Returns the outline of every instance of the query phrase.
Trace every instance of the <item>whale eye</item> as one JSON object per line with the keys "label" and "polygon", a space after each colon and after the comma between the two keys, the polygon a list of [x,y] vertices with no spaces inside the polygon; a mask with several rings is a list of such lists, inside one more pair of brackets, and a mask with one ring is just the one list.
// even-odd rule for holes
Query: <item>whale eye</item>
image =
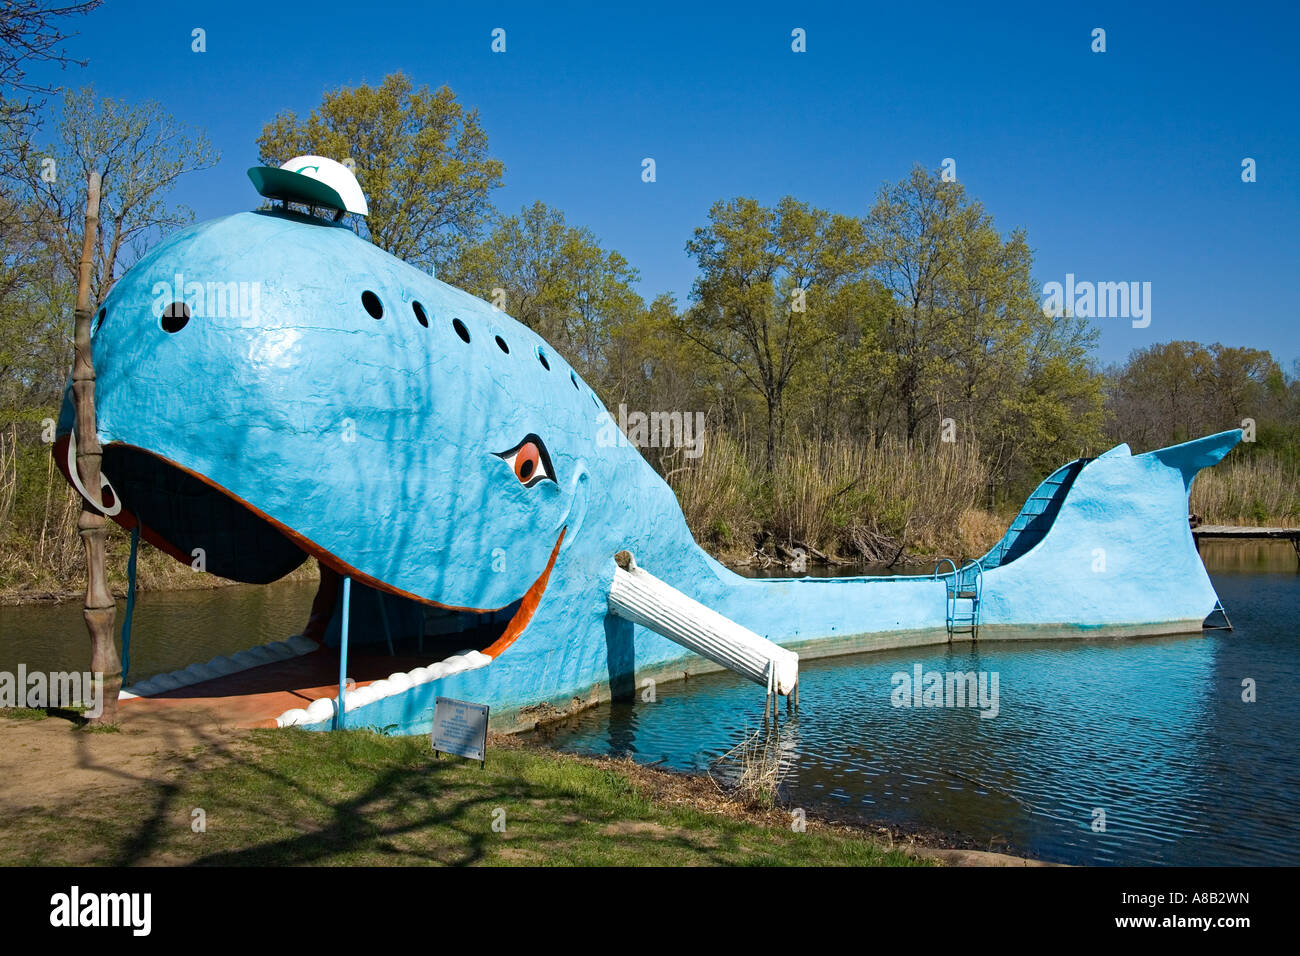
{"label": "whale eye", "polygon": [[554,474],[547,450],[538,436],[530,434],[515,448],[498,454],[513,470],[517,479],[526,487],[531,487],[541,481],[548,479],[554,481]]}

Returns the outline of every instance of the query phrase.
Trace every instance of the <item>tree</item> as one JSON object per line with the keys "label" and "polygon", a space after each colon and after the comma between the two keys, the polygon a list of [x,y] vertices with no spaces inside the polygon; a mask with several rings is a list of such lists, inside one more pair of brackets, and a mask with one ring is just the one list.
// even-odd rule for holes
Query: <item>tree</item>
{"label": "tree", "polygon": [[[54,92],[53,87],[28,79],[27,70],[30,63],[53,63],[63,67],[72,64],[84,66],[84,61],[74,60],[65,53],[63,45],[71,35],[64,32],[61,20],[86,14],[97,8],[103,0],[92,0],[55,4],[33,0],[7,0],[0,8],[0,90],[9,91],[0,96],[0,116],[7,131],[20,138],[30,137],[38,125],[38,111],[44,104],[44,97]],[[5,152],[0,158],[0,175],[9,175],[14,157]]]}
{"label": "tree", "polygon": [[503,163],[489,155],[487,139],[476,110],[466,110],[445,85],[433,93],[424,85],[417,90],[405,73],[390,73],[378,87],[363,85],[326,92],[320,105],[303,121],[291,111],[281,113],[265,126],[257,141],[262,163],[276,166],[300,154],[321,155],[352,164],[367,198],[369,213],[358,228],[375,244],[398,257],[426,269],[440,270],[454,266],[463,248],[477,238],[491,211],[489,192],[502,184]]}
{"label": "tree", "polygon": [[455,283],[491,301],[499,302],[503,309],[550,341],[589,380],[599,383],[607,366],[606,352],[613,329],[631,320],[644,309],[644,302],[632,287],[639,275],[618,252],[604,250],[589,229],[569,226],[561,212],[536,201],[516,215],[499,219],[485,240],[467,248],[455,266]]}
{"label": "tree", "polygon": [[954,337],[960,334],[954,293],[967,284],[959,280],[962,242],[977,242],[969,235],[982,216],[978,207],[966,204],[962,186],[944,181],[917,165],[907,179],[882,187],[867,220],[867,233],[878,263],[874,273],[895,298],[881,340],[882,370],[900,406],[904,438],[914,440],[923,421],[938,415],[937,383],[950,366],[956,350]]}
{"label": "tree", "polygon": [[700,272],[692,291],[693,306],[679,318],[678,331],[739,376],[740,380],[761,397],[766,417],[765,466],[771,472],[776,446],[785,424],[783,399],[797,369],[827,338],[829,317],[842,306],[841,293],[865,265],[861,223],[847,216],[833,215],[786,196],[772,210],[747,197],[713,204],[707,225],[697,229],[685,248],[696,260]]}
{"label": "tree", "polygon": [[1117,439],[1124,437],[1145,448],[1185,441],[1206,433],[1237,427],[1249,416],[1262,425],[1283,424],[1288,419],[1289,388],[1280,366],[1268,351],[1212,344],[1208,346],[1189,341],[1172,341],[1133,351],[1124,365],[1109,372],[1111,434]]}
{"label": "tree", "polygon": [[97,241],[92,268],[91,292],[93,301],[102,301],[115,280],[169,229],[192,220],[192,212],[182,205],[170,206],[165,198],[183,174],[213,166],[220,158],[202,131],[183,125],[152,100],[136,105],[95,94],[94,87],[65,91],[51,142],[41,145],[21,136],[8,138],[6,147],[19,160],[8,182],[17,205],[43,234],[62,275],[75,276],[79,267],[82,221],[86,204],[86,180],[92,169],[101,171],[103,186],[100,220],[104,226]]}
{"label": "tree", "polygon": [[67,307],[74,294],[70,275],[60,272],[57,260],[36,222],[9,199],[0,195],[0,425],[19,420],[33,422],[49,415],[57,406],[72,355],[67,336]]}
{"label": "tree", "polygon": [[980,443],[995,482],[1033,478],[1045,459],[1080,453],[1100,436],[1102,396],[1101,381],[1088,359],[1096,331],[1075,317],[1046,315],[1040,307],[1032,278],[1033,257],[1022,229],[1003,236],[979,202],[968,199],[962,187],[916,165],[906,179],[882,187],[865,226],[876,264],[870,274],[890,293],[883,320],[855,360],[859,379],[877,384],[863,388],[875,440],[892,431],[909,442],[941,432],[946,419]]}

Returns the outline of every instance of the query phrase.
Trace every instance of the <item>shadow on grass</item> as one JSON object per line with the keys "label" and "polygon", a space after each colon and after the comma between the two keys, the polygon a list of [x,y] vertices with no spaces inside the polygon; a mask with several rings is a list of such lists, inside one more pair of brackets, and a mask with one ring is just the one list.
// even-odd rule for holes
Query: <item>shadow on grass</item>
{"label": "shadow on grass", "polygon": [[[490,755],[486,771],[471,762],[434,759],[424,739],[387,737],[367,732],[317,733],[298,730],[268,730],[236,735],[198,731],[177,721],[153,728],[146,739],[113,740],[78,734],[77,753],[81,765],[131,784],[84,800],[72,795],[62,805],[34,807],[7,823],[26,835],[26,849],[9,851],[9,862],[54,862],[94,853],[91,862],[124,865],[156,863],[222,866],[392,864],[574,864],[578,865],[872,863],[904,862],[865,840],[804,836],[649,800],[620,772],[556,754],[504,747]],[[147,739],[153,757],[147,774],[113,765],[132,743],[137,752]],[[190,825],[201,808],[207,827],[198,833]]]}

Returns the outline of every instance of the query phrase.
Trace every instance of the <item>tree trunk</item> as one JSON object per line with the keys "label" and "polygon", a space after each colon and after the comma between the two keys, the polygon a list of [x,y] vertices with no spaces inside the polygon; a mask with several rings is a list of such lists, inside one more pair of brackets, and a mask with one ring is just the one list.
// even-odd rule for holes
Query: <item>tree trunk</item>
{"label": "tree trunk", "polygon": [[769,394],[767,398],[767,430],[765,450],[765,474],[771,475],[774,466],[775,448],[775,410],[773,400]]}
{"label": "tree trunk", "polygon": [[108,587],[105,567],[107,519],[96,505],[102,493],[100,478],[102,451],[98,438],[94,401],[95,379],[90,339],[92,313],[90,291],[94,252],[97,246],[100,197],[100,177],[96,171],[89,174],[82,258],[80,262],[74,330],[75,353],[72,377],[75,412],[74,434],[77,448],[76,467],[83,488],[97,499],[95,503],[83,498],[78,528],[85,550],[87,578],[83,615],[91,641],[91,668],[100,687],[103,712],[91,721],[98,724],[116,724],[118,696],[121,685],[121,666],[114,635],[115,603]]}

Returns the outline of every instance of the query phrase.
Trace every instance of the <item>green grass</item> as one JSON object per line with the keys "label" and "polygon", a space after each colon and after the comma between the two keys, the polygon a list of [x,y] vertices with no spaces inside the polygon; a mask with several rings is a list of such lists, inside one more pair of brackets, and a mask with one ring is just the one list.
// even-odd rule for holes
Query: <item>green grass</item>
{"label": "green grass", "polygon": [[47,711],[43,708],[11,707],[0,708],[0,718],[4,718],[18,720],[38,720],[45,719],[48,715]]}
{"label": "green grass", "polygon": [[[0,864],[87,862],[123,864],[154,862],[225,865],[472,864],[503,865],[918,865],[919,860],[846,831],[811,827],[807,832],[653,800],[616,765],[518,746],[490,750],[486,769],[455,758],[434,759],[424,738],[387,737],[363,731],[324,734],[284,730],[251,732],[245,745],[194,760],[176,757],[177,771],[145,793],[129,788],[68,806],[32,808],[0,819]],[[206,812],[206,833],[191,830],[195,807]]]}

